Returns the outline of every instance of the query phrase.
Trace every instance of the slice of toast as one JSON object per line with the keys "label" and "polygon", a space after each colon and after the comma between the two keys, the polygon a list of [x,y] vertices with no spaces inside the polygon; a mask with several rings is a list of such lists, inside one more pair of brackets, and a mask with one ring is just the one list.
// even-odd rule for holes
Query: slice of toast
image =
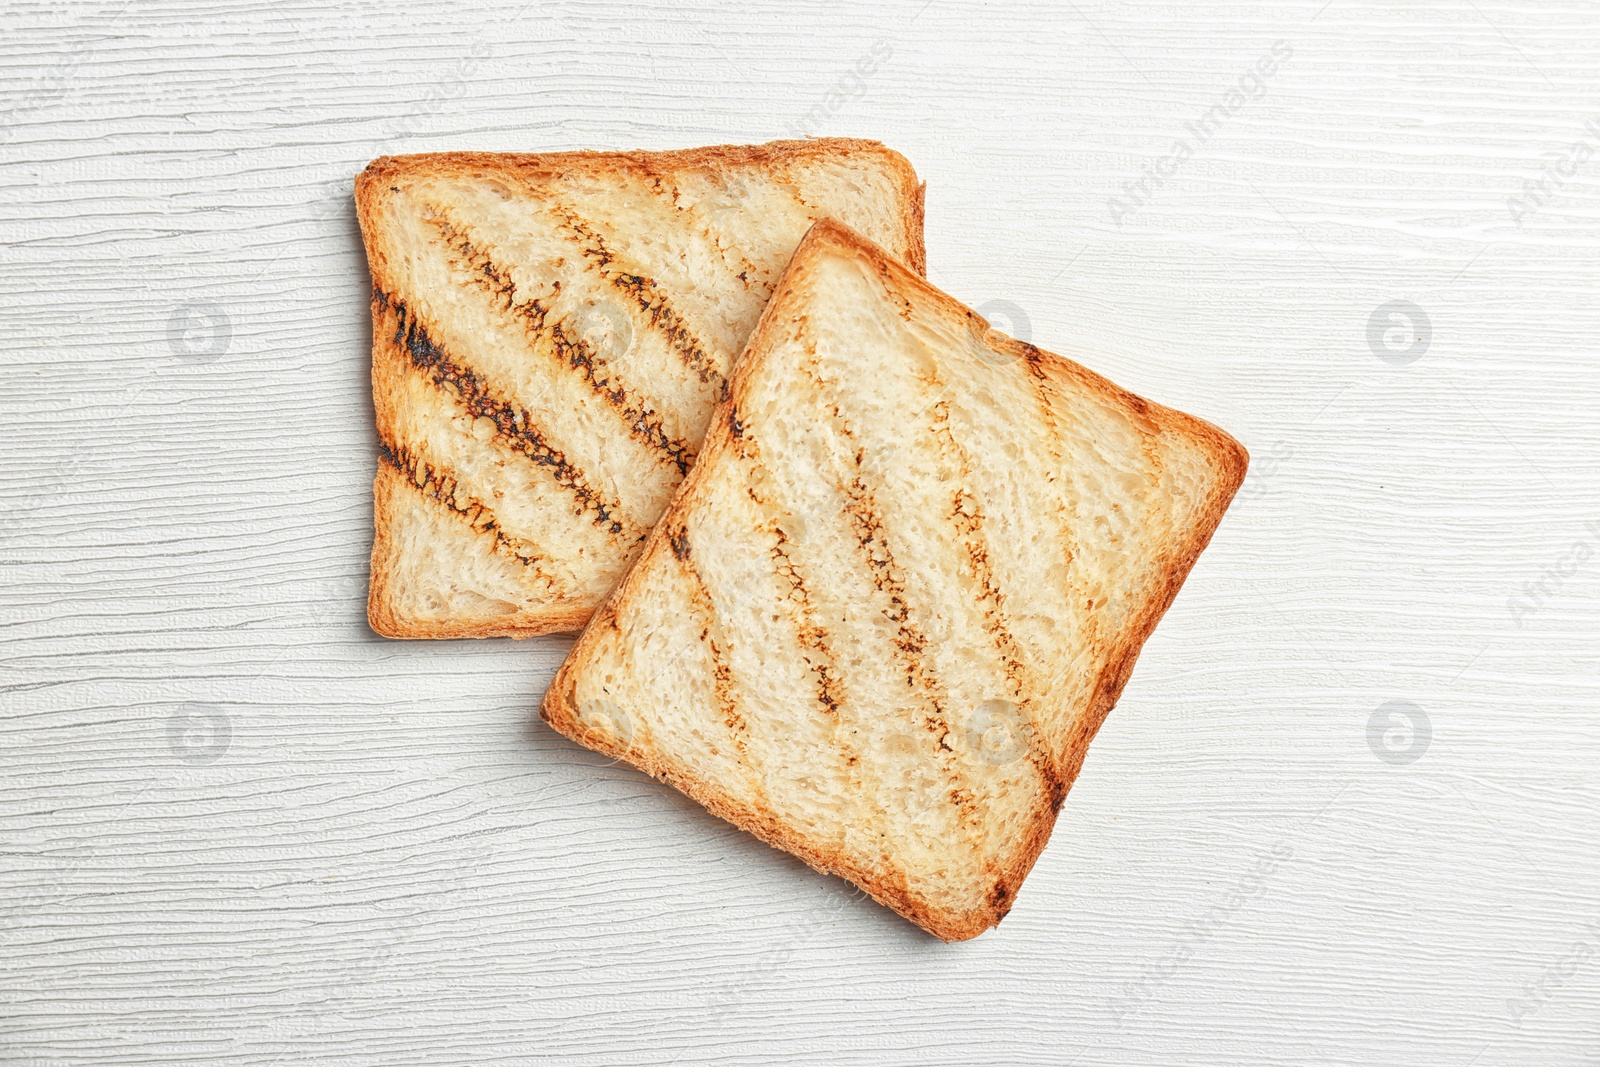
{"label": "slice of toast", "polygon": [[922,190],[908,162],[874,141],[823,139],[669,152],[518,154],[454,153],[378,158],[356,180],[356,202],[373,282],[373,389],[380,449],[369,605],[369,623],[382,635],[414,638],[520,636],[578,629],[621,576],[697,454],[713,407],[723,394],[731,367],[792,253],[814,219],[835,216],[867,233],[919,272],[923,269]]}
{"label": "slice of toast", "polygon": [[726,819],[822,870],[842,876],[944,940],[970,939],[1002,919],[1045,843],[1090,741],[1126,683],[1139,650],[1211,536],[1246,471],[1246,450],[1213,425],[1134,396],[1073,362],[1007,337],[840,223],[821,221],[802,242],[739,363],[696,463],[630,572],[585,629],[543,700],[542,717],[562,734],[665,780]]}

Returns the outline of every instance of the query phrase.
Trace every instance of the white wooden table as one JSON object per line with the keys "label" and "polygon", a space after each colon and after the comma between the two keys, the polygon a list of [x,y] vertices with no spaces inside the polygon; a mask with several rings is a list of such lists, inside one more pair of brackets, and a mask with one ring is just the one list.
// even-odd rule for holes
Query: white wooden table
{"label": "white wooden table", "polygon": [[[1189,4],[1099,0],[861,5],[780,0],[659,6],[548,0],[465,6],[348,0],[14,2],[0,14],[0,418],[0,1062],[8,1064],[1430,1064],[1600,1065],[1600,7],[1577,0]],[[1209,417],[1245,440],[1255,459],[1246,489],[1140,661],[1012,914],[996,932],[947,947],[634,772],[572,746],[529,719],[568,641],[392,643],[370,634],[363,613],[374,448],[367,377],[367,279],[348,194],[354,173],[386,151],[679,146],[765,140],[797,132],[881,137],[928,179],[929,260],[934,281],[1040,345],[1086,341],[1097,369],[1139,392]]]}

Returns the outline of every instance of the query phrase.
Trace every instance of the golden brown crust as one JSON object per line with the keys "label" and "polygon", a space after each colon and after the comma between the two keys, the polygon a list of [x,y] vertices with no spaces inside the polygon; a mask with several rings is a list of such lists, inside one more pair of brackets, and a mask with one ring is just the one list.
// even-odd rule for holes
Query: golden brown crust
{"label": "golden brown crust", "polygon": [[370,628],[381,636],[399,639],[446,639],[502,637],[521,638],[578,630],[587,620],[591,611],[581,606],[549,605],[533,623],[485,621],[479,622],[445,622],[408,619],[395,612],[388,586],[392,578],[391,569],[380,564],[392,550],[391,533],[396,523],[384,485],[400,476],[381,458],[374,482],[374,541],[367,613]]}
{"label": "golden brown crust", "polygon": [[[774,141],[759,145],[724,145],[669,151],[518,153],[450,152],[378,157],[355,179],[355,200],[375,292],[396,292],[382,241],[377,214],[388,183],[415,175],[465,177],[488,172],[505,173],[508,167],[533,180],[583,167],[598,174],[641,168],[654,174],[703,167],[756,166],[777,170],[820,158],[877,156],[898,181],[901,221],[906,235],[910,265],[919,275],[926,271],[923,226],[924,188],[907,159],[874,140],[843,138]],[[368,608],[369,626],[381,636],[412,639],[505,637],[520,638],[577,630],[589,619],[589,609],[556,603],[521,611],[512,621],[493,620],[444,622],[407,619],[397,615],[388,589],[392,577],[380,563],[392,549],[389,533],[392,523],[379,491],[382,469],[374,483],[374,538]],[[386,397],[392,371],[377,357],[371,366],[374,398]],[[375,317],[373,342],[375,357],[385,340]],[[379,426],[386,422],[380,410]]]}
{"label": "golden brown crust", "polygon": [[[986,335],[991,344],[1073,388],[1093,390],[1141,414],[1157,431],[1179,433],[1204,445],[1214,461],[1218,477],[1190,535],[1166,556],[1164,582],[1136,616],[1124,640],[1108,652],[1092,704],[1056,766],[1055,803],[1039,809],[1013,861],[998,874],[989,907],[959,914],[933,909],[913,897],[902,884],[875,871],[862,871],[840,852],[814,849],[767,813],[753,810],[646,752],[625,750],[583,727],[572,704],[575,676],[604,627],[615,625],[616,611],[653,555],[670,549],[667,531],[679,526],[716,464],[704,460],[731,448],[730,415],[745,401],[750,375],[744,359],[731,375],[729,397],[717,407],[698,462],[647,539],[637,563],[596,612],[552,682],[539,710],[544,721],[572,740],[631,763],[696,800],[713,813],[778,848],[791,852],[819,871],[849,878],[881,903],[947,942],[972,938],[1000,922],[1049,839],[1060,803],[1081,769],[1086,749],[1118,698],[1142,646],[1171,603],[1241,483],[1249,460],[1243,447],[1229,435],[1203,420],[1140,398],[1072,361],[991,331]],[[866,257],[893,284],[914,288],[952,314],[981,317],[931,285],[841,223],[824,219],[813,226],[790,261],[789,274],[805,270],[829,243]],[[747,344],[747,353],[758,349],[770,319],[786,313],[793,288],[782,281]]]}
{"label": "golden brown crust", "polygon": [[[393,390],[386,385],[407,372],[391,320],[384,316],[383,302],[374,299],[371,369],[375,422],[381,452],[373,484],[374,516],[374,539],[371,554],[368,608],[369,627],[379,635],[399,639],[444,639],[501,637],[524,638],[579,629],[591,614],[587,607],[554,601],[545,604],[538,613],[477,620],[429,620],[406,617],[395,610],[396,598],[389,590],[395,577],[393,568],[384,564],[395,550],[392,534],[397,522],[391,498],[405,482],[396,470],[388,444],[396,439],[396,416]],[[459,535],[466,540],[480,535],[464,524]],[[444,506],[418,499],[418,506]]]}
{"label": "golden brown crust", "polygon": [[[820,873],[842,877],[856,884],[880,903],[948,943],[969,939],[996,925],[1001,915],[986,910],[974,913],[953,914],[932,909],[913,896],[901,880],[884,872],[864,869],[839,852],[814,849],[769,812],[739,802],[701,779],[684,773],[667,762],[653,759],[651,753],[622,747],[603,734],[586,730],[576,715],[572,700],[573,681],[564,663],[539,708],[542,720],[569,739],[617,760],[628,762],[647,774],[679,790],[717,816],[774,847],[796,856]],[[610,605],[621,597],[615,592],[607,604],[595,612],[584,632],[610,624],[615,617]],[[1018,873],[1004,872],[1001,882],[1008,890],[1006,899],[1014,899],[1016,886],[1027,872],[1026,867]],[[639,563],[657,548],[650,547]]]}
{"label": "golden brown crust", "polygon": [[[907,226],[911,235],[910,249],[906,263],[916,275],[926,277],[925,213],[926,183],[918,183],[910,197],[909,214]],[[915,184],[915,174],[911,172],[909,164],[896,154],[897,164],[904,164],[906,175]]]}
{"label": "golden brown crust", "polygon": [[486,170],[503,172],[509,167],[532,179],[556,175],[580,166],[597,174],[638,168],[651,172],[679,171],[701,167],[747,166],[776,168],[826,157],[877,156],[900,182],[901,218],[908,242],[908,264],[918,275],[925,274],[924,210],[925,189],[907,158],[876,140],[852,138],[816,138],[799,140],[779,140],[757,145],[724,145],[665,151],[580,151],[541,153],[444,152],[378,157],[355,180],[355,196],[362,233],[372,233],[371,218],[386,181],[413,174],[468,177]]}

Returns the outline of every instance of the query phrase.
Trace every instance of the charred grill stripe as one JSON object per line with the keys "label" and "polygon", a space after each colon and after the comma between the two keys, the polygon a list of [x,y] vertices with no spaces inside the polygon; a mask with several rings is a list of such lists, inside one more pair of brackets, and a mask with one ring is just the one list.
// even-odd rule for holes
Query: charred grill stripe
{"label": "charred grill stripe", "polygon": [[454,219],[443,206],[432,205],[427,217],[453,252],[461,258],[474,284],[501,302],[504,310],[519,320],[532,340],[548,338],[557,360],[578,372],[591,389],[624,421],[629,435],[665,456],[677,469],[680,477],[686,474],[694,459],[693,446],[666,433],[660,415],[630,398],[616,371],[601,363],[597,369],[594,348],[550,316],[549,308],[537,299],[516,300],[516,283],[511,277],[509,268],[495,262],[487,245]]}
{"label": "charred grill stripe", "polygon": [[[848,450],[857,469],[854,477],[842,487],[845,514],[854,531],[867,572],[876,588],[887,596],[890,606],[881,613],[898,628],[894,644],[897,657],[905,667],[907,684],[927,707],[921,724],[937,739],[939,760],[950,785],[946,793],[974,855],[983,855],[973,831],[982,814],[973,807],[971,794],[955,785],[962,775],[956,761],[959,755],[949,741],[952,730],[947,691],[923,653],[930,641],[911,619],[903,573],[888,545],[884,523],[873,491],[862,478],[863,449],[853,446]],[[841,417],[839,431],[852,442],[858,441],[855,431]]]}
{"label": "charred grill stripe", "polygon": [[1043,751],[1044,738],[1028,693],[1042,691],[1039,686],[1028,684],[1030,671],[1024,663],[1022,649],[1008,625],[1005,593],[999,586],[991,563],[982,509],[975,495],[965,487],[970,484],[973,468],[970,455],[955,437],[949,426],[947,401],[939,401],[933,408],[936,439],[955,456],[959,471],[956,488],[952,495],[951,520],[960,533],[980,603],[984,603],[982,624],[994,642],[1006,676],[1009,694],[1027,719],[1036,764],[1044,775],[1054,804],[1058,805],[1066,793],[1052,757]]}
{"label": "charred grill stripe", "polygon": [[457,477],[447,470],[431,465],[403,447],[380,438],[379,447],[382,460],[400,474],[412,488],[467,523],[476,533],[492,535],[494,550],[506,552],[531,571],[531,576],[540,583],[553,588],[556,580],[539,566],[545,556],[533,543],[510,534],[501,528],[493,511],[485,504],[462,491]]}
{"label": "charred grill stripe", "polygon": [[1005,593],[998,587],[990,559],[981,506],[974,495],[962,485],[952,495],[951,520],[960,532],[971,575],[978,588],[977,597],[991,606],[984,609],[983,626],[994,641],[1002,660],[1010,694],[1021,703],[1025,689],[1023,682],[1026,669],[1020,661],[1020,647],[1006,622]]}
{"label": "charred grill stripe", "polygon": [[710,385],[719,400],[725,397],[727,385],[725,376],[717,367],[717,360],[707,352],[671,304],[665,292],[652,278],[622,270],[603,238],[575,212],[563,210],[556,212],[585,257],[596,265],[598,273],[620,292],[628,296],[646,317],[653,328],[663,335],[673,349],[702,382]]}
{"label": "charred grill stripe", "polygon": [[[680,189],[674,184],[666,185],[660,176],[653,176],[651,187],[676,210],[687,214],[693,218],[697,228],[696,235],[718,253],[731,273],[748,290],[754,285],[759,285],[769,297],[774,288],[774,282],[760,277],[761,272],[752,261],[737,248],[730,245],[726,247],[712,235],[710,219],[700,204],[686,204],[682,202]],[[725,209],[714,208],[712,214]]]}
{"label": "charred grill stripe", "polygon": [[[790,548],[792,540],[774,517],[777,508],[752,485],[749,491],[750,498],[768,517],[765,527],[775,540],[769,552],[775,572],[784,579],[790,590],[787,599],[794,604],[789,614],[800,644],[807,651],[804,656],[816,681],[818,700],[829,716],[838,749],[845,747],[838,743],[840,683],[830,637],[825,627],[816,623],[816,614],[805,576],[795,563]],[[769,468],[762,462],[760,445],[756,438],[740,429],[737,452],[743,462],[752,464],[753,481],[768,481],[763,476]],[[853,752],[846,756],[846,763],[853,767],[859,760]]]}
{"label": "charred grill stripe", "polygon": [[[795,562],[792,538],[774,518],[766,524],[776,540],[768,551],[776,573],[787,582],[790,591],[785,604],[803,658],[814,680],[817,701],[827,717],[832,751],[842,759],[850,801],[859,811],[866,805],[872,823],[879,823],[885,816],[883,808],[867,795],[858,747],[846,734],[848,725],[840,711],[841,700],[848,697],[834,650],[834,641],[826,626],[819,623],[806,576]],[[904,872],[889,866],[886,851],[880,848],[876,855],[864,857],[881,876],[904,883]],[[747,448],[759,457],[760,447],[753,435],[742,435],[741,452]],[[770,516],[775,509],[752,489],[751,498]],[[767,469],[758,464],[756,470]]]}
{"label": "charred grill stripe", "polygon": [[549,471],[557,482],[573,494],[583,514],[593,513],[592,522],[613,534],[639,534],[632,521],[625,521],[619,502],[604,499],[587,481],[583,474],[533,426],[529,412],[496,395],[481,375],[452,361],[447,353],[435,343],[406,303],[393,295],[375,294],[375,313],[379,297],[395,320],[392,343],[441,390],[452,396],[473,418],[487,418],[494,424],[496,437],[516,452]]}
{"label": "charred grill stripe", "polygon": [[[839,724],[838,707],[839,703],[837,671],[829,636],[824,628],[814,623],[815,614],[803,575],[795,566],[786,546],[791,542],[774,518],[766,523],[776,541],[769,551],[775,569],[790,585],[789,599],[797,602],[800,611],[789,613],[800,643],[819,656],[820,661],[805,657],[817,682],[818,699],[830,717],[836,738]],[[760,445],[741,420],[736,409],[730,408],[728,415],[730,434],[728,441],[729,452],[751,470],[751,484],[746,485],[746,493],[752,502],[768,516],[772,515],[775,507],[757,491],[756,482],[763,481],[768,468],[762,461]],[[845,761],[853,767],[858,758],[852,754]]]}
{"label": "charred grill stripe", "polygon": [[[781,601],[815,686],[816,699],[826,715],[834,751],[841,753],[855,797],[861,795],[860,757],[843,738],[840,710],[843,691],[829,633],[818,621],[805,576],[795,563],[791,550],[792,540],[774,516],[775,508],[761,490],[768,490],[767,467],[762,461],[760,444],[754,434],[743,429],[729,438],[724,462],[737,462],[748,470],[744,492],[763,517],[754,534],[772,540],[767,550],[775,573],[787,583],[790,592]],[[707,635],[724,632],[716,619],[713,605],[691,560],[692,551],[687,530],[682,524],[666,530],[666,539],[673,556],[693,575],[712,620],[707,623]]]}
{"label": "charred grill stripe", "polygon": [[[937,758],[948,784],[944,792],[971,854],[989,871],[992,867],[975,833],[982,817],[971,794],[958,785],[962,770],[957,764],[959,756],[950,743],[951,726],[947,691],[923,653],[930,642],[911,619],[903,573],[888,545],[883,520],[873,489],[863,479],[865,448],[836,401],[826,402],[837,420],[838,431],[846,446],[843,450],[855,468],[854,476],[837,486],[843,498],[842,509],[854,533],[868,577],[880,592],[886,595],[891,605],[881,613],[897,627],[897,637],[893,640],[896,656],[905,668],[908,687],[927,707],[921,724],[938,740]],[[836,391],[836,383],[827,382],[818,372],[814,361],[806,370],[819,396],[828,397]]]}
{"label": "charred grill stripe", "polygon": [[[956,811],[956,816],[974,856],[984,854],[973,832],[982,815],[971,803],[972,796],[956,785],[962,774],[956,763],[958,754],[950,742],[952,727],[947,692],[923,653],[929,642],[910,617],[903,574],[888,545],[880,511],[873,492],[862,479],[859,471],[844,489],[846,514],[852,523],[867,571],[876,587],[888,597],[891,606],[882,613],[898,627],[894,650],[906,669],[907,686],[927,705],[922,724],[938,741],[938,758],[950,786],[946,794]],[[846,437],[855,437],[846,424],[840,424]]]}
{"label": "charred grill stripe", "polygon": [[667,537],[669,546],[675,558],[681,561],[687,561],[690,553],[686,532],[682,526],[673,531],[669,531]]}
{"label": "charred grill stripe", "polygon": [[[815,623],[815,615],[804,576],[796,566],[788,547],[792,540],[782,530],[774,527],[776,542],[769,551],[777,573],[787,581],[791,590],[789,599],[796,603],[798,610],[791,614],[801,646],[809,652],[803,654],[816,679],[819,703],[825,708],[836,735],[839,723],[838,681],[834,676],[837,670],[827,629]],[[845,759],[852,767],[859,759],[853,753]],[[813,659],[812,652],[819,658]]]}
{"label": "charred grill stripe", "polygon": [[668,541],[671,553],[691,587],[690,600],[711,665],[714,693],[720,715],[739,758],[739,766],[761,808],[771,810],[766,791],[747,753],[748,723],[739,706],[736,688],[727,656],[727,636],[716,613],[703,578],[694,563],[686,529],[681,525],[669,532]]}
{"label": "charred grill stripe", "polygon": [[[1043,369],[1038,349],[1030,345],[1024,345],[1024,356],[1029,374],[1029,382],[1045,432],[1040,437],[1050,462],[1050,472],[1069,470],[1061,444],[1064,435],[1056,415],[1050,394],[1050,379]],[[1076,559],[1078,543],[1074,524],[1066,518],[1064,505],[1058,495],[1056,506],[1048,509],[1050,518],[1055,524],[1059,534],[1059,544],[1068,568],[1070,582]],[[1092,630],[1099,616],[1091,610],[1083,620],[1083,638],[1092,639]],[[1051,474],[1051,488],[1056,490],[1055,475]],[[1072,601],[1078,599],[1075,591],[1069,591]]]}
{"label": "charred grill stripe", "polygon": [[[952,729],[947,720],[944,700],[938,694],[942,688],[921,656],[929,640],[911,620],[902,572],[887,543],[882,519],[874,495],[858,472],[844,488],[846,516],[851,523],[874,585],[889,598],[890,607],[882,612],[897,628],[896,648],[906,662],[908,686],[919,687],[934,714],[924,722],[938,736],[940,749],[954,752],[947,740]],[[846,436],[854,436],[846,427]]]}

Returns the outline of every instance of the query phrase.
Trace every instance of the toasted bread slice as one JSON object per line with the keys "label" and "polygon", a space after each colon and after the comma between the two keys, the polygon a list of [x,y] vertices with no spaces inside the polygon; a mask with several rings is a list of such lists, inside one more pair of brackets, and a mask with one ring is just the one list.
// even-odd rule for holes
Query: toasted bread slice
{"label": "toasted bread slice", "polygon": [[1211,424],[1134,396],[1075,363],[1005,336],[845,226],[824,220],[803,241],[739,363],[696,464],[624,580],[589,623],[545,696],[541,716],[562,734],[665,780],[728,820],[823,871],[841,875],[943,940],[969,939],[1001,920],[1045,843],[1091,739],[1122,691],[1140,648],[1211,536],[1246,471],[1246,450]]}
{"label": "toasted bread slice", "polygon": [[923,267],[921,187],[906,160],[874,141],[825,139],[659,153],[442,154],[379,158],[356,181],[356,200],[373,282],[373,388],[380,446],[368,618],[376,632],[396,638],[522,636],[579,628],[623,573],[700,448],[712,407],[723,394],[730,369],[795,247],[815,219],[832,215],[864,231],[920,273]]}

